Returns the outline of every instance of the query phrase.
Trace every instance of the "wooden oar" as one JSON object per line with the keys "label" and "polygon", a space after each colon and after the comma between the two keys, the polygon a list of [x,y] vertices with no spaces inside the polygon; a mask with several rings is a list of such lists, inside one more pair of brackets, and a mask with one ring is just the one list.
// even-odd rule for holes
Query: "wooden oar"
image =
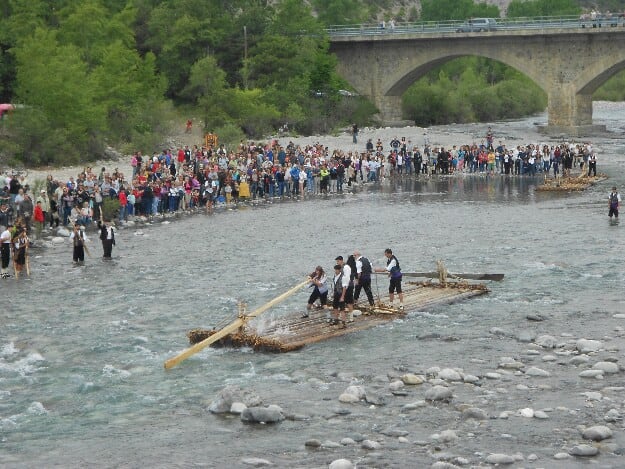
{"label": "wooden oar", "polygon": [[[502,281],[504,277],[504,274],[487,274],[451,273],[447,273],[447,277],[451,279],[456,278],[476,280],[481,280]],[[402,272],[402,275],[408,277],[415,277],[436,278],[440,278],[440,274],[437,270],[432,272]]]}
{"label": "wooden oar", "polygon": [[187,349],[179,355],[165,361],[164,366],[166,370],[172,368],[181,362],[215,342],[235,331],[245,324],[250,319],[256,317],[293,294],[311,281],[308,277],[307,279],[249,314],[238,318],[232,323],[209,337]]}

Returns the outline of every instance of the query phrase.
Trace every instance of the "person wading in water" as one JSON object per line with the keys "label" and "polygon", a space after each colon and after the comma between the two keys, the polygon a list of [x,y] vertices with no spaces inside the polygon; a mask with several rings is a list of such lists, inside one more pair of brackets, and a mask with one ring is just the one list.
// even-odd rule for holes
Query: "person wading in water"
{"label": "person wading in water", "polygon": [[113,226],[108,222],[104,221],[104,217],[98,222],[98,226],[100,230],[100,240],[102,241],[103,251],[103,258],[109,261],[112,257],[112,249],[115,244],[115,235]]}

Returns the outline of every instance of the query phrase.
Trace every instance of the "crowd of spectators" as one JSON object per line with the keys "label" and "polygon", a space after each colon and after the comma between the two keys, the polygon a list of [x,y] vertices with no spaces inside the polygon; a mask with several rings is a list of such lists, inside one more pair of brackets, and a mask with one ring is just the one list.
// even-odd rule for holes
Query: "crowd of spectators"
{"label": "crowd of spectators", "polygon": [[332,150],[321,144],[299,146],[291,142],[284,144],[276,140],[264,143],[244,142],[232,149],[193,146],[156,152],[148,157],[137,151],[130,159],[131,175],[116,168],[111,172],[103,168],[96,172],[90,167],[64,182],[49,175],[43,186],[34,193],[24,174],[7,174],[0,198],[0,225],[4,226],[19,217],[30,232],[35,205],[40,207],[45,219],[36,227],[38,235],[47,224],[50,228],[75,223],[87,226],[102,217],[104,204],[107,199],[115,200],[116,216],[122,223],[135,214],[150,217],[170,212],[200,209],[211,211],[216,203],[236,203],[242,199],[261,199],[310,196],[320,194],[339,193],[356,184],[376,183],[386,178],[419,177],[460,174],[530,176],[553,173],[554,177],[565,176],[576,166],[596,175],[596,156],[590,143],[564,143],[557,145],[530,144],[509,149],[502,143],[496,144],[490,130],[482,144],[455,145],[450,148],[432,146],[426,141],[423,146],[413,145],[410,139],[394,137],[390,142],[368,140],[363,151]]}

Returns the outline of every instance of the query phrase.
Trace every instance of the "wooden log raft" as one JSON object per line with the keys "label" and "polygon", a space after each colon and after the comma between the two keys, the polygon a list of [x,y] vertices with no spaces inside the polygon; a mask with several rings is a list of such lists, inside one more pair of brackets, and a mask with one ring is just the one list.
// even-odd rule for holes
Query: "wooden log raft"
{"label": "wooden log raft", "polygon": [[[404,310],[381,303],[374,306],[357,307],[363,314],[354,315],[354,321],[344,328],[327,323],[325,310],[312,310],[308,318],[301,318],[301,312],[295,312],[276,319],[272,323],[265,327],[253,321],[217,341],[216,345],[231,347],[250,347],[257,351],[286,352],[300,349],[305,345],[371,328],[405,316],[408,312],[424,310],[433,306],[452,303],[487,293],[489,291],[483,284],[470,284],[466,282],[447,282],[443,284],[428,281],[424,282],[407,282],[404,286]],[[187,334],[191,344],[199,343],[219,331],[202,329],[194,329]]]}

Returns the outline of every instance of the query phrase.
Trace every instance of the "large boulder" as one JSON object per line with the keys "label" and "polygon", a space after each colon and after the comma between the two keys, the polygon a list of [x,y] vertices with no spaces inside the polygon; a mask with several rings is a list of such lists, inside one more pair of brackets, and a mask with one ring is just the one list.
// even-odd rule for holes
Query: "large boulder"
{"label": "large boulder", "polygon": [[246,407],[256,407],[262,404],[260,397],[251,391],[245,391],[237,386],[228,386],[221,390],[218,395],[211,403],[208,410],[213,413],[226,413],[230,411],[234,402],[243,403]]}
{"label": "large boulder", "polygon": [[241,414],[241,421],[252,423],[277,423],[284,420],[284,415],[276,407],[247,407]]}

